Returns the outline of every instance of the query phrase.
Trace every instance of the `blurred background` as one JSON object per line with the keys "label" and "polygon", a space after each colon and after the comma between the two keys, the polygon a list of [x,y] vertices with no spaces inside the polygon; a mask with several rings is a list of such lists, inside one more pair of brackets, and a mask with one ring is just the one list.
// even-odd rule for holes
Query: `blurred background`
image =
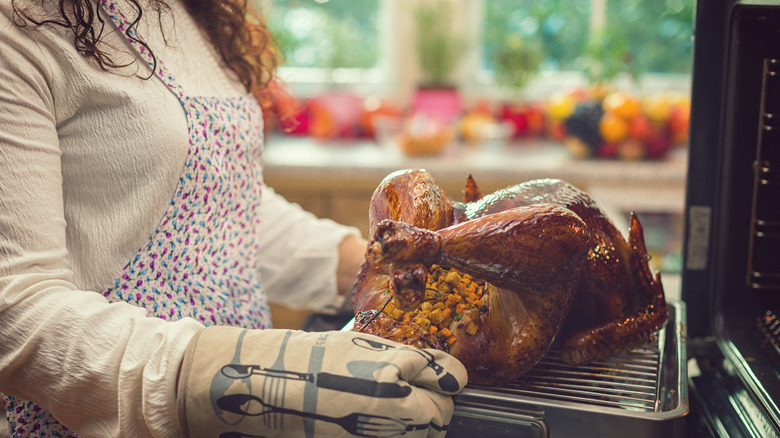
{"label": "blurred background", "polygon": [[[680,271],[681,228],[687,153],[694,0],[252,0],[262,10],[284,56],[280,74],[291,99],[279,99],[278,107],[291,120],[267,124],[266,180],[282,194],[320,216],[355,225],[367,234],[367,212],[371,192],[387,173],[401,168],[426,167],[455,199],[471,173],[486,193],[530,178],[563,178],[588,191],[612,216],[622,230],[630,211],[639,212],[656,268],[674,275]],[[666,288],[676,288],[673,275]]]}

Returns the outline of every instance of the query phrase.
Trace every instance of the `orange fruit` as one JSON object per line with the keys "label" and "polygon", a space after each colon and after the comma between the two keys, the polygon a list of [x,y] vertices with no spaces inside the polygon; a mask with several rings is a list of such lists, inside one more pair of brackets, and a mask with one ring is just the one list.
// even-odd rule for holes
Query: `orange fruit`
{"label": "orange fruit", "polygon": [[337,133],[337,129],[333,115],[322,105],[313,103],[310,107],[310,119],[309,132],[314,137],[321,140],[330,139],[336,137]]}
{"label": "orange fruit", "polygon": [[679,95],[671,98],[671,107],[668,123],[668,127],[672,134],[673,142],[676,144],[683,144],[687,142],[688,138],[690,111],[690,97],[686,95]]}
{"label": "orange fruit", "polygon": [[683,144],[688,141],[689,127],[689,119],[690,115],[688,110],[679,107],[673,109],[670,115],[669,122],[669,128],[672,134],[673,140],[675,144]]}
{"label": "orange fruit", "polygon": [[605,112],[611,112],[626,119],[631,119],[637,116],[641,110],[641,106],[639,100],[632,95],[624,92],[614,92],[607,95],[602,102],[602,106]]}
{"label": "orange fruit", "polygon": [[375,136],[375,125],[376,119],[381,117],[396,118],[401,116],[402,114],[401,110],[391,103],[372,96],[364,99],[362,107],[362,113],[360,119],[360,126],[365,134],[369,136]]}
{"label": "orange fruit", "polygon": [[475,143],[483,140],[485,128],[496,123],[495,118],[489,114],[474,111],[464,116],[460,123],[461,133],[466,141],[467,143]]}
{"label": "orange fruit", "polygon": [[606,112],[599,121],[599,131],[605,141],[612,143],[617,143],[625,139],[629,133],[629,123],[624,119],[611,112]]}

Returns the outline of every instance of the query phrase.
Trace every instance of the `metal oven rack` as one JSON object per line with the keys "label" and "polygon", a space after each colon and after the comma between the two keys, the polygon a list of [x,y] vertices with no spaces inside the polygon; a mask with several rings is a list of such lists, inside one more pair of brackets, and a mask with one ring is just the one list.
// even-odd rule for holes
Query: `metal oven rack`
{"label": "metal oven rack", "polygon": [[634,438],[664,436],[674,436],[675,421],[688,413],[687,377],[684,303],[670,303],[670,317],[666,326],[651,343],[628,353],[584,366],[571,366],[561,360],[558,350],[553,348],[530,372],[502,387],[489,387],[470,385],[455,398],[455,412],[447,437],[595,437],[628,436]]}

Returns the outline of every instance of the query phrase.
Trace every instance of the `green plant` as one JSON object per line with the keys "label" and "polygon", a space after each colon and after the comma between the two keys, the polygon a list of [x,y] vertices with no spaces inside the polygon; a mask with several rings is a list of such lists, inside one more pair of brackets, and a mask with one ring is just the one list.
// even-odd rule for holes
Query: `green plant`
{"label": "green plant", "polygon": [[538,72],[542,57],[542,51],[538,45],[515,34],[511,34],[504,39],[504,44],[497,49],[494,55],[494,71],[495,79],[498,84],[511,88],[517,91],[522,90],[527,84]]}
{"label": "green plant", "polygon": [[604,28],[592,35],[583,53],[584,69],[585,74],[590,83],[594,84],[610,82],[622,73],[628,73],[632,79],[636,81],[640,74],[637,65],[633,62],[633,57],[625,38],[609,28]]}
{"label": "green plant", "polygon": [[417,2],[414,12],[414,16],[416,31],[416,48],[419,64],[424,74],[425,82],[430,85],[444,85],[448,83],[462,55],[465,51],[465,39],[459,36],[451,24],[453,17],[452,3],[448,0],[423,0]]}

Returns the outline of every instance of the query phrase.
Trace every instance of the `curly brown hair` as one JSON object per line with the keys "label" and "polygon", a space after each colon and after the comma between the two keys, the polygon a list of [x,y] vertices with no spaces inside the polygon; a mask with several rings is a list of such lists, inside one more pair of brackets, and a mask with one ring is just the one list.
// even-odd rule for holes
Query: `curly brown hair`
{"label": "curly brown hair", "polygon": [[[278,53],[272,36],[265,24],[264,18],[248,4],[247,0],[182,0],[189,12],[215,47],[226,66],[235,73],[248,92],[253,93],[267,113],[271,110],[278,92],[275,88]],[[57,11],[52,18],[36,17],[18,4],[18,0],[12,0],[14,11],[21,20],[18,24],[23,27],[28,21],[36,25],[52,24],[69,29],[73,32],[75,49],[82,55],[93,59],[104,70],[121,67],[112,60],[111,55],[99,47],[106,21],[96,11],[91,0],[51,0],[57,3]],[[126,37],[134,39],[152,53],[152,70],[156,70],[156,58],[146,43],[134,36],[133,30],[140,21],[144,11],[137,0],[128,0],[138,13],[125,30]],[[164,0],[150,0],[151,10],[159,16],[169,6]]]}

